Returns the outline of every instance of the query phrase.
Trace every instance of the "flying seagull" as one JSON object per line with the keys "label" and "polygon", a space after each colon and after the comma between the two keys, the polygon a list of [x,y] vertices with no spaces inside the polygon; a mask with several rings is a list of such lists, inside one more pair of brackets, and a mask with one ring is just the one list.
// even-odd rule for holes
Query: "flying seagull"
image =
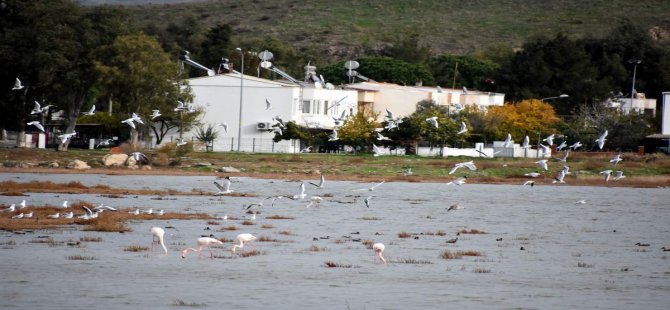
{"label": "flying seagull", "polygon": [[346,110],[344,110],[339,117],[332,117],[332,118],[334,121],[335,125],[339,125],[342,121],[343,122],[346,116]]}
{"label": "flying seagull", "polygon": [[555,136],[555,134],[552,134],[548,136],[544,139],[541,141],[546,141],[549,146],[553,145],[553,140]]}
{"label": "flying seagull", "polygon": [[337,130],[335,129],[333,129],[333,131],[331,135],[329,137],[329,141],[335,141],[339,140]]}
{"label": "flying seagull", "polygon": [[567,147],[567,144],[565,140],[563,141],[562,141],[560,145],[558,145],[556,149],[558,150],[556,151],[560,151],[564,148]]}
{"label": "flying seagull", "polygon": [[457,163],[456,163],[454,167],[449,173],[449,174],[453,174],[455,172],[460,168],[462,168],[464,167],[469,169],[473,171],[476,171],[477,169],[473,161],[467,161],[469,162]]}
{"label": "flying seagull", "polygon": [[439,125],[438,124],[437,116],[432,116],[434,117],[427,118],[426,121],[430,123],[434,128],[438,128]]}
{"label": "flying seagull", "polygon": [[224,179],[223,182],[223,184],[221,184],[215,181],[213,182],[215,185],[219,190],[215,195],[222,195],[227,194],[233,192],[230,188],[231,184],[231,181],[228,179]]}
{"label": "flying seagull", "polygon": [[131,128],[135,129],[136,127],[134,123],[134,119],[132,118],[128,118],[130,119],[126,119],[121,122],[121,123],[125,123],[129,125]]}
{"label": "flying seagull", "polygon": [[93,105],[90,110],[86,112],[82,112],[83,115],[91,116],[95,114],[95,109],[96,109],[95,105]]}
{"label": "flying seagull", "polygon": [[528,186],[533,187],[535,185],[535,181],[529,180],[530,181],[526,181],[522,186],[525,186],[530,185]]}
{"label": "flying seagull", "polygon": [[313,206],[319,209],[322,198],[318,196],[312,196],[310,199],[310,203],[305,207],[308,208],[312,206]]}
{"label": "flying seagull", "polygon": [[320,181],[318,184],[311,182],[307,182],[310,184],[315,186],[315,189],[320,189],[324,188],[325,182],[325,177],[322,175],[321,174]]}
{"label": "flying seagull", "polygon": [[178,105],[174,110],[175,112],[188,110],[188,108],[184,102],[177,100],[178,104]]}
{"label": "flying seagull", "polygon": [[306,197],[305,190],[305,185],[306,184],[302,183],[301,184],[299,187],[299,194],[293,196],[291,199],[296,200],[301,200],[305,198]]}
{"label": "flying seagull", "polygon": [[460,177],[453,181],[448,182],[446,185],[455,185],[459,186],[463,184],[465,184],[466,180],[467,180],[467,176],[462,176],[464,177]]}
{"label": "flying seagull", "polygon": [[223,127],[224,130],[227,134],[228,130],[228,124],[224,122],[222,123],[218,123],[219,126]]}
{"label": "flying seagull", "polygon": [[565,170],[560,170],[557,175],[553,181],[551,182],[554,183],[565,183],[564,180],[564,179],[566,172]]}
{"label": "flying seagull", "polygon": [[353,191],[363,191],[367,190],[368,191],[372,191],[379,186],[385,183],[385,180],[381,181],[383,182],[378,183],[373,186],[369,188],[361,189],[357,189]]}
{"label": "flying seagull", "polygon": [[178,138],[177,141],[176,147],[177,145],[178,147],[181,146],[185,145],[188,143],[182,138]]}
{"label": "flying seagull", "polygon": [[599,137],[599,138],[594,141],[598,143],[598,146],[601,151],[604,146],[605,141],[608,134],[608,132],[606,129]]}
{"label": "flying seagull", "polygon": [[152,120],[160,116],[161,116],[161,114],[159,110],[152,110],[151,120]]}
{"label": "flying seagull", "polygon": [[267,99],[265,99],[266,105],[266,109],[264,110],[268,110],[272,108],[272,103]]}
{"label": "flying seagull", "polygon": [[385,153],[385,152],[374,144],[373,145],[373,152],[374,152],[373,156],[378,157],[376,156],[384,155]]}
{"label": "flying seagull", "polygon": [[58,137],[61,141],[61,143],[65,143],[73,136],[77,134],[76,132],[71,132],[73,133],[68,133],[60,135]]}
{"label": "flying seagull", "polygon": [[32,122],[28,122],[27,125],[32,125],[36,127],[41,131],[43,132],[45,131],[43,126],[41,125],[39,121],[30,121]]}
{"label": "flying seagull", "polygon": [[534,162],[537,163],[540,167],[546,171],[547,169],[548,171],[548,167],[547,160],[541,160]]}
{"label": "flying seagull", "polygon": [[386,140],[388,141],[392,140],[391,139],[387,137],[382,135],[382,134],[378,132],[376,133],[377,137],[377,140],[382,141]]}
{"label": "flying seagull", "polygon": [[541,175],[540,173],[536,172],[532,172],[528,173],[525,173],[524,176],[529,176],[535,178]]}
{"label": "flying seagull", "polygon": [[626,177],[626,176],[622,175],[625,173],[622,171],[615,171],[614,173],[613,180],[616,181],[617,181]]}
{"label": "flying seagull", "polygon": [[578,141],[576,142],[570,146],[568,147],[570,148],[574,150],[575,150],[580,147],[584,145],[579,141]]}
{"label": "flying seagull", "polygon": [[613,171],[608,169],[608,170],[601,171],[600,174],[603,174],[604,176],[605,181],[608,182],[610,178]]}
{"label": "flying seagull", "polygon": [[530,140],[528,135],[527,134],[524,138],[523,143],[521,147],[521,148],[526,149],[528,149],[530,146]]}
{"label": "flying seagull", "polygon": [[614,156],[610,161],[611,162],[613,162],[615,166],[619,163],[618,162],[622,161],[623,159],[621,158],[621,154],[618,154]]}
{"label": "flying seagull", "polygon": [[511,145],[512,138],[510,133],[508,133],[507,136],[506,140],[504,142],[503,147],[505,148],[509,148]]}
{"label": "flying seagull", "polygon": [[460,130],[457,133],[457,135],[462,134],[468,131],[467,127],[465,122],[461,122]]}
{"label": "flying seagull", "polygon": [[133,120],[134,121],[140,124],[144,124],[144,123],[141,119],[137,114],[133,112],[131,117]]}
{"label": "flying seagull", "polygon": [[373,197],[377,197],[374,195],[372,195],[365,198],[364,202],[367,208],[371,207],[370,206],[370,202]]}
{"label": "flying seagull", "polygon": [[15,79],[15,83],[12,89],[13,90],[20,90],[24,88],[24,86],[23,86],[21,81],[18,77]]}

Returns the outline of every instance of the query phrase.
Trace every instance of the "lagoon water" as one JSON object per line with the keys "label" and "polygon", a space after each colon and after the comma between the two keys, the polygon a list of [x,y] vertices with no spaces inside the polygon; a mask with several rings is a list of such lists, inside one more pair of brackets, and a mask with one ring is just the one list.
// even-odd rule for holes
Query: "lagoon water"
{"label": "lagoon water", "polygon": [[[353,191],[373,184],[328,180],[324,189],[316,190],[307,185],[307,194],[324,196],[321,208],[304,208],[309,201],[279,200],[271,208],[267,199],[253,225],[240,225],[245,215],[241,207],[271,195],[296,195],[300,183],[294,181],[241,178],[233,182],[233,191],[259,195],[255,197],[177,196],[125,196],[116,199],[93,194],[86,195],[27,193],[28,197],[0,196],[0,204],[16,203],[25,198],[29,205],[60,205],[63,200],[99,203],[121,208],[163,209],[167,212],[205,212],[215,216],[239,217],[213,225],[203,220],[165,220],[129,221],[132,231],[124,234],[82,231],[78,227],[21,234],[0,231],[0,308],[35,309],[119,309],[165,309],[180,301],[198,308],[285,309],[355,309],[518,308],[665,309],[670,300],[670,252],[661,251],[662,246],[670,248],[670,188],[655,189],[545,185],[539,186],[465,184],[451,187],[441,183],[386,182],[374,191]],[[1,174],[0,181],[28,182],[33,180],[63,182],[78,181],[87,185],[103,184],[126,189],[196,190],[217,191],[210,176],[142,176],[47,174]],[[182,261],[178,251],[186,247],[195,247],[198,236],[211,234],[232,239],[239,233],[251,233],[283,242],[256,242],[255,247],[264,254],[245,258],[232,255],[228,250],[233,242],[213,249],[216,259],[198,258],[195,252]],[[151,246],[151,226],[174,227],[165,231],[169,255],[123,251],[126,246]],[[77,240],[81,237],[101,237],[102,242],[84,242],[78,247],[31,242],[39,236],[49,236],[58,241]],[[373,252],[353,238],[385,243],[387,265],[373,263]],[[481,256],[445,260],[439,256],[444,251],[479,251]],[[476,229],[486,234],[460,234],[457,244],[444,243],[462,230]],[[326,268],[328,260],[351,268]],[[217,231],[230,224],[241,228],[236,231]],[[95,258],[91,260],[72,260],[67,257],[78,255]],[[265,218],[276,214],[295,218],[279,220]],[[461,210],[446,211],[455,202],[465,207]],[[413,238],[399,238],[399,232],[413,233]],[[373,193],[370,209],[362,201]],[[635,246],[637,242],[651,244],[647,247]],[[312,244],[322,251],[309,251]],[[586,204],[573,203],[584,198]],[[446,236],[433,234],[441,230]]]}

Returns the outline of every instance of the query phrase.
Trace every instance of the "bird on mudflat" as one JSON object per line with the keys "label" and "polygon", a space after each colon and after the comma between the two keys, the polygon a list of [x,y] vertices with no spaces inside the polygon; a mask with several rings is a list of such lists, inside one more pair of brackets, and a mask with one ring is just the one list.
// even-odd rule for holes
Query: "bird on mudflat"
{"label": "bird on mudflat", "polygon": [[222,244],[224,243],[219,240],[211,237],[202,237],[197,239],[198,248],[197,249],[193,248],[187,248],[181,251],[181,255],[182,259],[185,259],[187,254],[192,251],[195,252],[199,252],[198,258],[202,256],[202,251],[206,246],[210,253],[210,258],[213,259],[213,253],[211,249],[211,245]]}
{"label": "bird on mudflat", "polygon": [[383,256],[383,253],[385,249],[385,247],[383,243],[377,243],[373,244],[372,248],[375,253],[375,262],[378,257],[379,259],[379,260],[385,264],[386,262],[386,261]]}

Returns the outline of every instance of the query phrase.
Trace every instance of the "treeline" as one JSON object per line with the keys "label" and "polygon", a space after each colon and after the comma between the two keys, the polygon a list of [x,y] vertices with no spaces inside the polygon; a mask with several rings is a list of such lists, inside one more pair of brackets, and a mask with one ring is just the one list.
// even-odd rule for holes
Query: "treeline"
{"label": "treeline", "polygon": [[[114,112],[128,113],[141,109],[171,105],[179,99],[188,101],[190,93],[174,87],[183,77],[204,75],[197,69],[186,67],[184,73],[178,70],[178,56],[184,50],[190,51],[191,58],[215,70],[225,57],[239,70],[240,55],[238,47],[246,54],[244,72],[277,79],[267,70],[258,70],[259,60],[253,54],[265,50],[273,51],[275,65],[300,80],[303,74],[303,66],[310,62],[318,66],[318,72],[335,85],[348,82],[342,61],[322,59],[318,51],[308,49],[296,50],[290,44],[271,37],[260,39],[246,39],[233,25],[223,24],[207,27],[194,17],[165,21],[162,25],[135,22],[123,8],[104,6],[82,7],[69,0],[43,0],[31,1],[5,0],[0,8],[0,86],[0,106],[5,113],[0,114],[1,127],[21,131],[28,120],[33,100],[53,104],[66,111],[69,129],[73,129],[81,111],[95,104],[100,108],[112,104]],[[416,33],[399,34],[381,49],[367,50],[356,59],[360,64],[359,72],[373,80],[407,85],[424,84],[505,93],[507,100],[512,103],[569,94],[567,98],[548,101],[562,121],[542,130],[577,135],[584,130],[593,131],[596,122],[602,122],[604,126],[614,126],[624,121],[612,116],[607,116],[608,121],[596,120],[596,115],[602,115],[605,102],[630,96],[635,59],[640,61],[636,68],[635,91],[659,99],[662,92],[670,89],[670,47],[655,42],[646,31],[630,21],[624,21],[605,37],[572,39],[560,32],[529,38],[518,51],[503,42],[494,47],[464,55],[435,55],[430,46],[420,44]],[[643,135],[655,129],[657,122],[641,117],[647,123],[621,146],[632,148]],[[12,91],[11,87],[18,76],[27,87],[27,91]],[[151,70],[138,70],[130,64],[146,64]],[[175,115],[166,126],[180,126]],[[158,81],[170,81],[167,86]],[[493,132],[490,139],[498,138]]]}

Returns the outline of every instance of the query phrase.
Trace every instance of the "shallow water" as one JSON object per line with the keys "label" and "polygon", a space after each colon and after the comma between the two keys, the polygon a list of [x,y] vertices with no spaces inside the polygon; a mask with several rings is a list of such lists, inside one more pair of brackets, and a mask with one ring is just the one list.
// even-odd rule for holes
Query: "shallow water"
{"label": "shallow water", "polygon": [[[128,196],[118,198],[84,195],[28,193],[28,205],[61,204],[63,200],[80,200],[125,208],[162,209],[166,211],[197,212],[241,217],[209,227],[203,220],[180,221],[176,220],[132,221],[127,224],[134,230],[125,234],[80,231],[76,229],[39,231],[22,235],[0,231],[0,244],[15,241],[15,245],[0,245],[0,308],[51,309],[55,307],[76,309],[165,308],[176,300],[199,304],[199,308],[359,309],[512,308],[598,308],[602,309],[663,308],[670,300],[670,253],[659,250],[663,246],[669,247],[670,189],[658,189],[556,186],[480,185],[447,186],[441,183],[385,183],[372,192],[352,190],[366,188],[373,184],[328,180],[325,189],[315,190],[308,186],[307,194],[325,196],[321,208],[305,208],[307,201],[279,200],[271,208],[267,199],[254,226],[242,226],[242,206],[272,195],[295,195],[300,183],[277,180],[241,178],[232,184],[233,191],[259,195],[255,197],[174,196]],[[56,182],[79,181],[87,185],[101,184],[130,189],[216,190],[210,177],[25,174],[1,174],[0,181],[50,180]],[[229,247],[212,249],[219,259],[197,258],[197,252],[182,260],[177,251],[197,245],[194,240],[204,234],[231,239],[244,232],[288,242],[255,242],[262,255],[244,258],[231,255]],[[150,246],[152,226],[174,226],[167,231],[168,256],[123,251],[130,245]],[[344,236],[385,243],[388,265],[374,264],[372,251]],[[57,246],[29,242],[45,234],[58,241],[77,240],[82,236],[102,238],[102,242],[83,242],[81,247]],[[480,251],[483,256],[446,260],[439,257],[442,251]],[[462,229],[477,229],[487,234],[461,234],[456,244],[444,243]],[[352,268],[325,268],[326,260],[348,265]],[[16,203],[23,198],[0,196],[0,204]],[[274,214],[293,216],[293,220],[272,220],[264,217]],[[237,231],[220,232],[216,229],[232,224],[241,228]],[[418,239],[397,237],[402,231],[417,234]],[[69,260],[72,255],[91,256],[95,260]],[[367,209],[362,200],[370,194],[376,195]],[[446,211],[454,202],[464,206],[464,210]],[[410,259],[430,264],[411,264],[399,262]],[[327,248],[317,252],[307,250],[312,245]],[[426,235],[440,230],[447,232],[446,236]],[[649,243],[650,247],[635,247],[636,242]],[[573,204],[583,198],[587,204]],[[260,228],[265,223],[274,228]]]}

